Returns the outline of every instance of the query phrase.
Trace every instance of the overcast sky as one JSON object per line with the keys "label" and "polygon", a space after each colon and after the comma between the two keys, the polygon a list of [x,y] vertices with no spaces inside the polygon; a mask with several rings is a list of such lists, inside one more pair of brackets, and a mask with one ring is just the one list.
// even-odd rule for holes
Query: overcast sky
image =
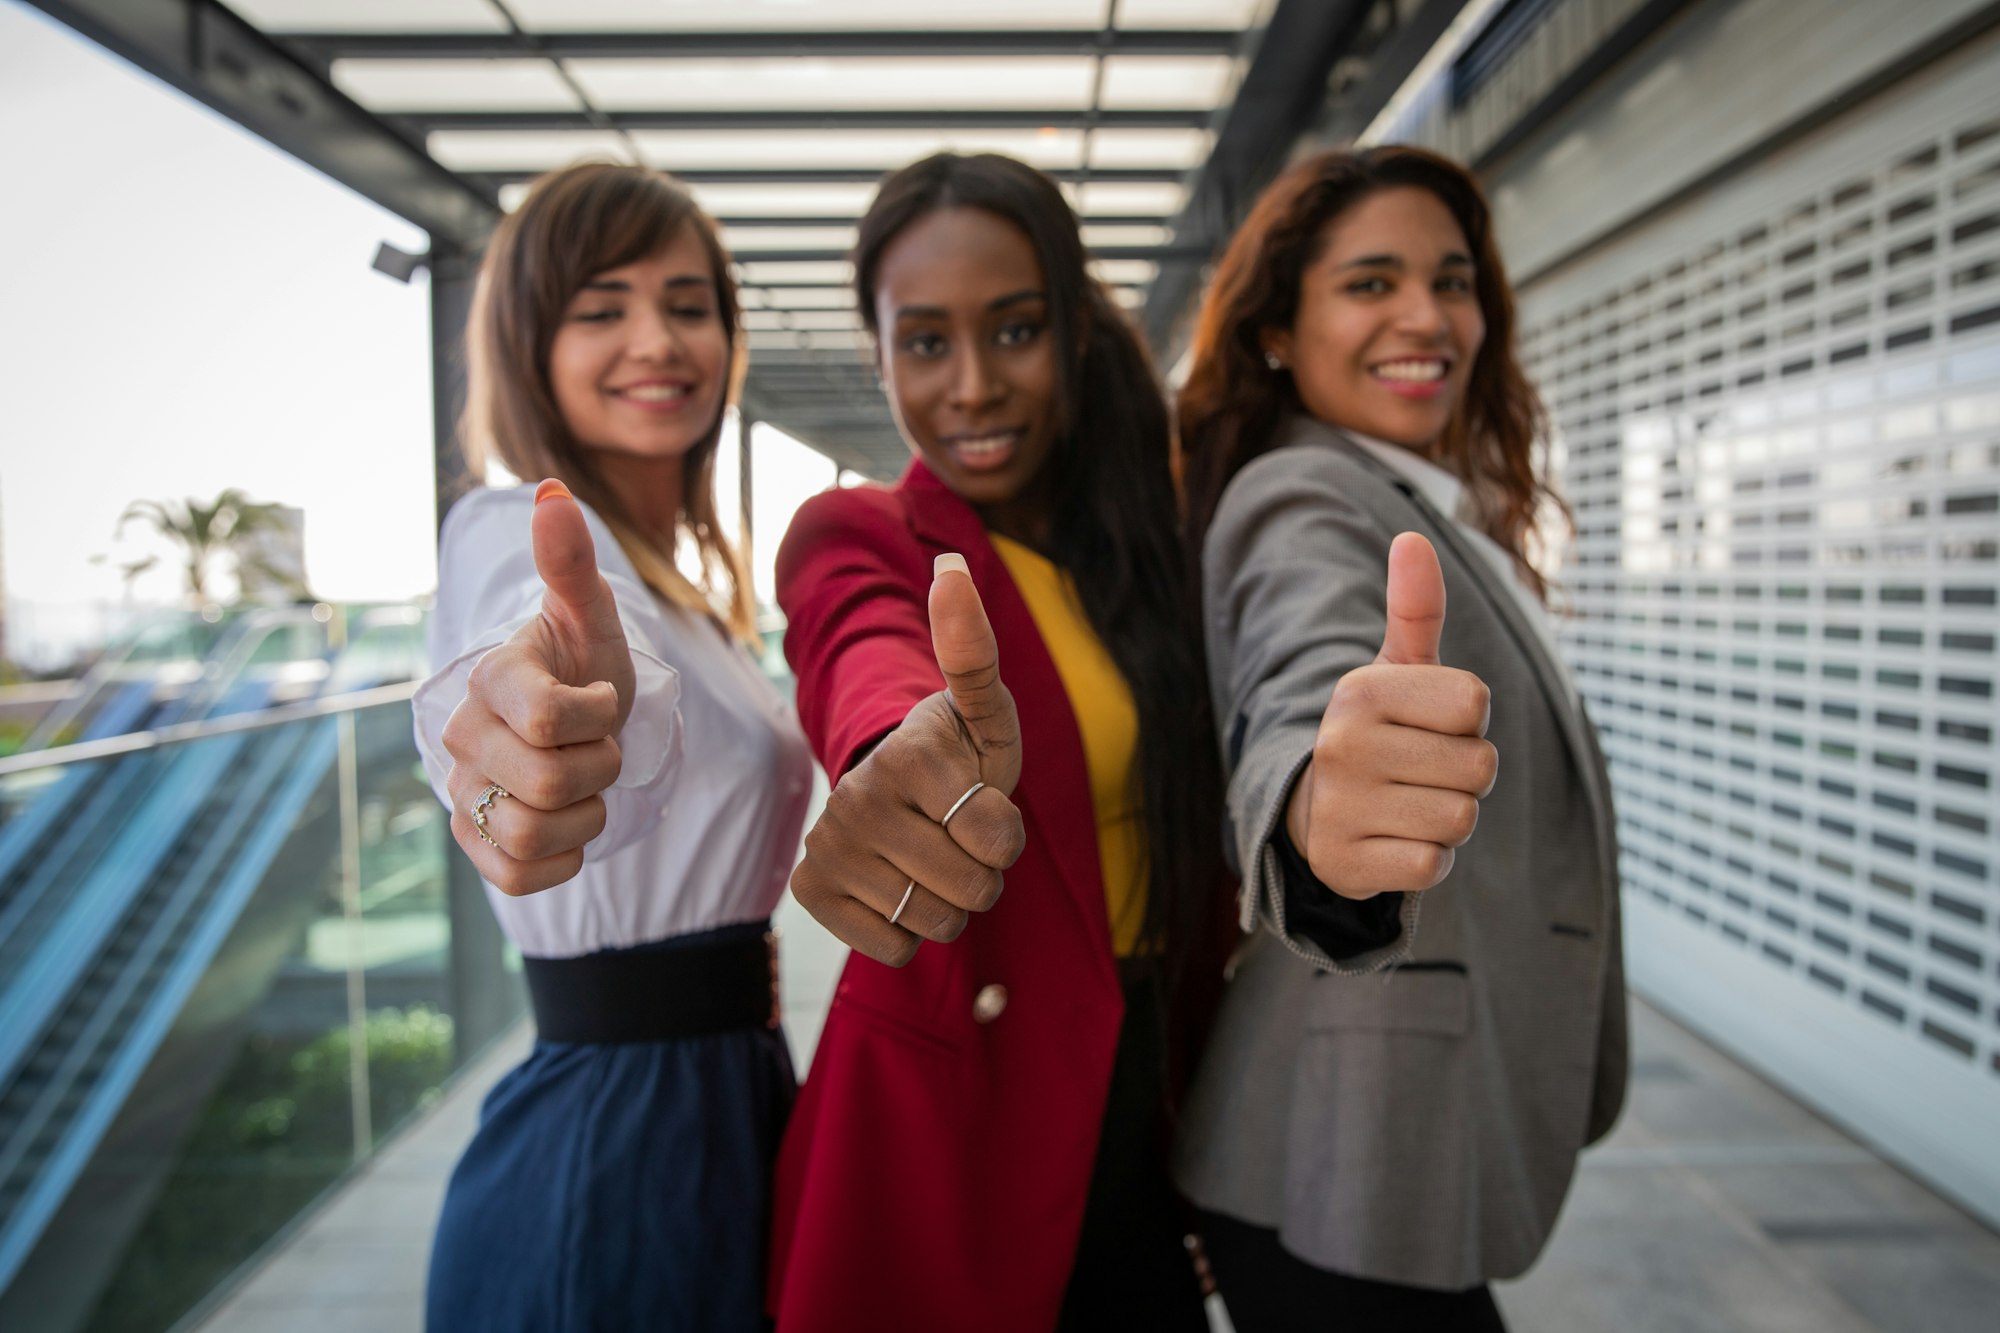
{"label": "overcast sky", "polygon": [[[380,241],[421,252],[425,234],[15,0],[0,0],[0,175],[9,196],[0,224],[0,549],[15,652],[34,639],[90,634],[125,593],[114,563],[154,551],[132,530],[114,546],[117,517],[134,498],[212,497],[225,486],[305,509],[307,572],[320,595],[347,600],[411,598],[435,587],[427,294],[422,276],[407,287],[371,270]],[[832,464],[782,436],[760,429],[756,499],[760,589],[769,595],[769,561],[792,508],[832,479]],[[164,561],[133,587],[139,601],[173,603],[179,576]]]}

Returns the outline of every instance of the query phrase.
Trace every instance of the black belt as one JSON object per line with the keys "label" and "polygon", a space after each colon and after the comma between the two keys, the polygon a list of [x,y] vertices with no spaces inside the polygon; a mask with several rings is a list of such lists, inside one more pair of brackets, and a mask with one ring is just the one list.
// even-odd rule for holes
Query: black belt
{"label": "black belt", "polygon": [[540,1039],[571,1043],[649,1042],[779,1026],[776,940],[765,921],[627,949],[608,950],[572,958],[522,958]]}

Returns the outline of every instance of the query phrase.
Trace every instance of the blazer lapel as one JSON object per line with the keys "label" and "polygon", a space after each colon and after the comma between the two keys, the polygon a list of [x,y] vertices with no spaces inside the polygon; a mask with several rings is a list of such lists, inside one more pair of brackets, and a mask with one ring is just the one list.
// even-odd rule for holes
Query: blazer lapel
{"label": "blazer lapel", "polygon": [[1601,769],[1582,714],[1580,693],[1577,706],[1572,707],[1560,670],[1517,600],[1506,588],[1492,587],[1487,558],[1472,546],[1473,538],[1460,530],[1456,522],[1436,509],[1417,487],[1340,432],[1328,431],[1353,456],[1400,492],[1420,514],[1434,537],[1453,554],[1482,598],[1507,629],[1526,659],[1556,721],[1590,804],[1601,863],[1608,864],[1610,853],[1606,832],[1610,827],[1609,796],[1600,779]]}
{"label": "blazer lapel", "polygon": [[1016,699],[1022,731],[1023,777],[1014,797],[1033,827],[1041,832],[1050,862],[1085,935],[1093,941],[1092,957],[1102,958],[1107,977],[1116,982],[1108,915],[1100,867],[1095,817],[1080,731],[1062,682],[1028,608],[975,512],[915,459],[900,480],[914,534],[935,552],[956,551],[964,556],[1001,649],[1001,676]]}

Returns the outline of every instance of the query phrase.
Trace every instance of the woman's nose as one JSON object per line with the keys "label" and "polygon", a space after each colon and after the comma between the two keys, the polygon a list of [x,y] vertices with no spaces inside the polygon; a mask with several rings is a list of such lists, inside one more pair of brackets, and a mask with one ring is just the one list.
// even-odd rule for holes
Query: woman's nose
{"label": "woman's nose", "polygon": [[978,350],[966,350],[958,356],[952,383],[952,406],[964,409],[974,409],[987,405],[998,396],[1000,381]]}
{"label": "woman's nose", "polygon": [[633,313],[626,326],[628,331],[627,354],[638,360],[662,362],[674,359],[680,349],[680,341],[671,323],[662,312],[649,306],[642,306]]}
{"label": "woman's nose", "polygon": [[1398,322],[1406,331],[1426,337],[1442,338],[1450,329],[1450,319],[1444,304],[1433,291],[1419,289],[1410,294],[1400,309]]}

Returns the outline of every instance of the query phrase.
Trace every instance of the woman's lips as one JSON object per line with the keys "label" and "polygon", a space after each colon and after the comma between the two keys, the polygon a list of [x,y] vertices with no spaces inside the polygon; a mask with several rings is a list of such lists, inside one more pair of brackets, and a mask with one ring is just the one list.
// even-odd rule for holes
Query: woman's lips
{"label": "woman's lips", "polygon": [[947,438],[943,443],[955,463],[969,472],[990,472],[1002,468],[1011,460],[1025,432],[1023,427],[977,434],[963,434]]}
{"label": "woman's lips", "polygon": [[1449,363],[1437,358],[1407,358],[1371,366],[1370,375],[1388,391],[1402,397],[1421,400],[1434,398],[1443,393],[1448,383]]}
{"label": "woman's lips", "polygon": [[642,411],[664,413],[675,412],[686,406],[694,397],[693,386],[683,383],[658,382],[623,386],[609,391],[613,397]]}

